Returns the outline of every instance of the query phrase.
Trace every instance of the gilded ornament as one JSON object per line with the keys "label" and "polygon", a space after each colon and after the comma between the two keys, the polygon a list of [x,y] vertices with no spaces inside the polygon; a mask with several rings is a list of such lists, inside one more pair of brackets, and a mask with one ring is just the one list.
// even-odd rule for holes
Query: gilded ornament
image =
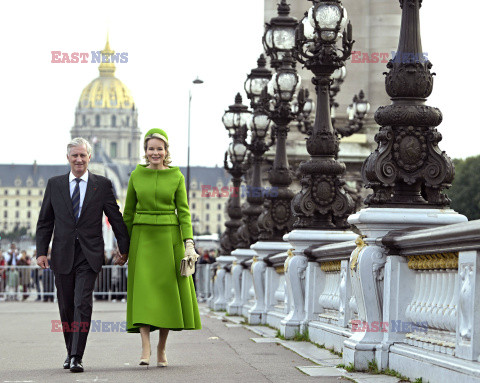
{"label": "gilded ornament", "polygon": [[353,251],[350,260],[350,268],[352,271],[356,271],[357,261],[358,263],[358,257],[363,248],[367,246],[367,244],[362,239],[367,237],[363,235],[360,236],[359,235],[355,241],[356,246],[357,245],[356,249]]}

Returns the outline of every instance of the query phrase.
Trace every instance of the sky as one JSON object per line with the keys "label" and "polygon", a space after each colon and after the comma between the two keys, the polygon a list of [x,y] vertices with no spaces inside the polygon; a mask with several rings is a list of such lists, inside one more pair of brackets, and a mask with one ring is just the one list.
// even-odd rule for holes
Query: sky
{"label": "sky", "polygon": [[[104,49],[108,30],[111,48],[119,53],[128,51],[128,63],[117,63],[116,76],[131,90],[139,115],[139,128],[144,133],[154,127],[163,128],[169,136],[173,165],[185,166],[187,161],[188,93],[192,90],[191,125],[191,165],[223,166],[223,156],[230,140],[221,121],[224,111],[233,103],[236,92],[240,92],[248,104],[242,85],[262,50],[261,37],[263,33],[263,0],[210,0],[202,2],[190,0],[178,1],[90,1],[37,1],[27,0],[0,2],[0,29],[3,57],[0,63],[2,78],[0,85],[0,163],[32,164],[35,159],[40,164],[66,163],[65,150],[74,121],[74,114],[81,92],[98,74],[98,64],[51,63],[51,51],[74,52],[88,52]],[[444,137],[439,147],[453,158],[463,158],[479,154],[480,123],[474,112],[478,110],[478,90],[480,81],[473,67],[480,55],[472,43],[480,9],[478,2],[468,2],[468,12],[462,12],[462,18],[452,19],[450,3],[445,0],[424,0],[421,8],[422,42],[436,73],[433,93],[426,104],[440,108],[445,118],[438,129]],[[200,86],[191,83],[198,76],[205,82]],[[398,0],[391,1],[398,7]]]}

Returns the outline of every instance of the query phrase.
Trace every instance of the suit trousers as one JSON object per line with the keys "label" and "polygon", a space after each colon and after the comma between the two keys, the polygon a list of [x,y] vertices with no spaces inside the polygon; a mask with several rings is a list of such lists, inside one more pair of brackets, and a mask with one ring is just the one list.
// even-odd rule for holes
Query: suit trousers
{"label": "suit trousers", "polygon": [[75,242],[75,255],[73,267],[69,274],[63,274],[55,273],[55,283],[57,290],[57,296],[64,337],[68,355],[73,356],[83,357],[91,321],[93,302],[93,293],[94,287],[98,274],[90,266],[82,251],[78,239]]}

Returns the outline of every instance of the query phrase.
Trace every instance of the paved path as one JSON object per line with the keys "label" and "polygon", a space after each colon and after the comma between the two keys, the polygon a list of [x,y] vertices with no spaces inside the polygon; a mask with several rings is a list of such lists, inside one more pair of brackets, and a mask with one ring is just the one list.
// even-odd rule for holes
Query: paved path
{"label": "paved path", "polygon": [[[329,353],[305,342],[282,342],[272,337],[272,331],[266,327],[249,327],[238,323],[235,317],[231,318],[210,311],[201,305],[203,329],[198,331],[171,332],[167,344],[168,368],[162,368],[137,366],[141,350],[140,335],[114,331],[90,333],[84,358],[85,373],[75,374],[61,368],[65,355],[62,332],[52,332],[51,321],[60,319],[56,303],[31,302],[0,302],[0,383],[11,382],[126,382],[223,382],[319,382],[326,383],[348,381],[342,376],[343,370],[332,367],[341,362]],[[125,303],[94,302],[93,320],[105,322],[122,322],[125,318]],[[397,382],[384,377],[361,374],[365,379],[355,380],[359,382]],[[152,345],[158,340],[158,331],[152,334]],[[155,346],[151,360],[156,361]],[[316,349],[315,357],[309,356],[314,350],[309,347]],[[309,375],[328,375],[314,377]]]}

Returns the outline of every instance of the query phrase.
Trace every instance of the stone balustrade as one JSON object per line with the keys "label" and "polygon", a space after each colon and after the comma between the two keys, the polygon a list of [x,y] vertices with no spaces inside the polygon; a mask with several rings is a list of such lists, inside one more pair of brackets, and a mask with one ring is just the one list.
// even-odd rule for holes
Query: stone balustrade
{"label": "stone balustrade", "polygon": [[480,221],[464,222],[462,215],[453,216],[447,211],[440,219],[443,225],[425,224],[423,229],[414,224],[389,224],[383,229],[375,222],[362,231],[367,237],[348,232],[343,234],[348,240],[341,242],[323,241],[304,247],[302,255],[295,251],[292,243],[257,243],[250,249],[237,249],[229,256],[219,257],[204,275],[210,275],[210,284],[202,283],[203,289],[198,295],[210,301],[215,310],[226,310],[233,315],[244,315],[251,324],[267,324],[278,329],[288,338],[307,329],[310,340],[343,353],[345,364],[353,363],[360,370],[374,359],[381,368],[391,368],[409,376],[422,376],[431,381],[441,381],[445,378],[458,382],[480,381],[480,267],[478,263],[480,248]]}
{"label": "stone balustrade", "polygon": [[405,275],[400,278],[411,281],[414,287],[405,310],[405,315],[410,321],[420,325],[414,331],[405,331],[405,343],[431,351],[453,355],[459,358],[478,362],[480,355],[480,285],[478,260],[480,255],[480,220],[423,230],[408,233],[391,233],[377,241],[387,247],[391,257],[404,257],[408,268],[404,268]]}

